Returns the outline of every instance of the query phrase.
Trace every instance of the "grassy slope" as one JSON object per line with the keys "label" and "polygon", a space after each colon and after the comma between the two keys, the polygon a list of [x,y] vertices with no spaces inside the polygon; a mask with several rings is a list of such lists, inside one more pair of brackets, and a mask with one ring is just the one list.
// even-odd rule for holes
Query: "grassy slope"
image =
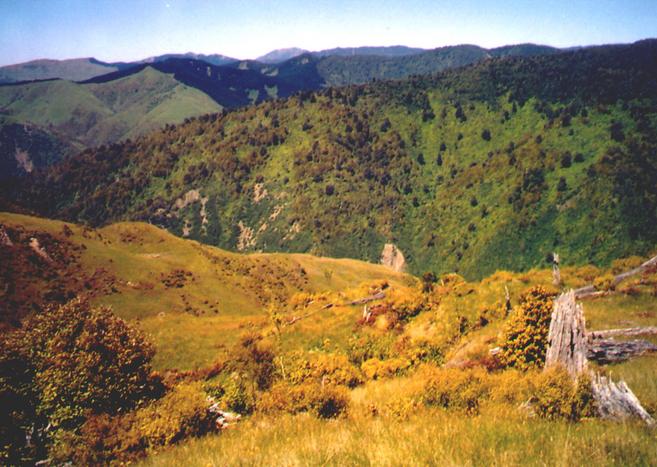
{"label": "grassy slope", "polygon": [[[385,279],[400,283],[409,280],[406,276],[395,273],[383,267],[352,260],[337,260],[306,255],[262,254],[240,255],[179,238],[147,224],[137,223],[120,223],[97,230],[87,230],[68,223],[74,234],[68,238],[63,235],[63,222],[0,212],[0,223],[8,227],[19,226],[33,233],[36,238],[45,233],[84,247],[78,261],[82,267],[76,274],[81,276],[86,272],[101,271],[103,276],[109,277],[116,292],[94,296],[95,303],[110,305],[119,316],[135,322],[150,335],[158,350],[155,366],[159,368],[191,369],[209,364],[216,359],[221,347],[231,345],[247,327],[267,325],[266,306],[273,301],[280,303],[298,292],[338,291],[355,287],[363,281]],[[190,271],[194,276],[185,281],[182,287],[166,287],[161,280],[176,270]],[[326,313],[325,319],[338,317],[339,312],[332,310]],[[27,282],[39,281],[38,277],[28,277]]]}
{"label": "grassy slope", "polygon": [[[120,223],[93,231],[69,224],[73,233],[67,240],[86,245],[79,260],[85,271],[103,269],[116,276],[114,293],[94,297],[95,303],[111,305],[115,312],[144,329],[157,346],[156,367],[160,369],[189,369],[210,364],[248,328],[268,335],[271,329],[265,310],[273,298],[287,317],[315,314],[283,329],[276,346],[278,352],[303,351],[310,355],[331,352],[345,353],[349,336],[369,334],[381,340],[425,339],[442,343],[456,322],[476,323],[483,310],[498,307],[507,286],[514,304],[525,289],[538,284],[550,287],[551,271],[534,269],[525,273],[498,272],[480,282],[462,283],[441,298],[438,306],[411,319],[402,330],[393,332],[354,326],[361,313],[361,306],[338,306],[322,311],[323,303],[344,301],[365,295],[368,288],[357,284],[387,279],[395,291],[412,283],[411,279],[378,266],[356,261],[283,254],[234,254],[175,237],[146,223]],[[247,418],[230,432],[190,441],[150,457],[144,463],[150,465],[261,465],[268,464],[303,465],[323,463],[356,465],[437,463],[455,465],[505,464],[510,465],[578,464],[594,461],[596,465],[649,464],[656,456],[654,434],[637,423],[611,423],[589,419],[576,424],[527,418],[523,412],[508,405],[485,403],[477,415],[419,407],[400,406],[401,412],[389,413],[383,409],[422,387],[422,374],[411,371],[402,376],[371,381],[351,391],[352,405],[347,419],[321,421],[305,415]],[[589,330],[657,324],[657,303],[652,286],[637,284],[632,294],[619,293],[583,302]],[[445,359],[458,366],[489,352],[505,321],[498,317],[483,327],[467,325],[460,337],[449,339]],[[651,413],[657,414],[656,355],[650,355],[606,368],[614,378],[623,377]],[[5,213],[1,213],[0,221],[5,227],[20,226],[31,231],[61,236],[63,222]],[[579,287],[608,272],[591,266],[561,268],[565,287]],[[160,279],[177,268],[192,272],[194,277],[181,288],[165,288]],[[316,292],[315,302],[296,310],[289,308],[290,297],[297,291]],[[371,416],[372,405],[381,408],[380,416]],[[646,281],[653,284],[657,278],[653,273]],[[218,303],[218,315],[211,307]]]}
{"label": "grassy slope", "polygon": [[[402,406],[399,413],[384,413],[372,417],[371,406],[385,407],[422,386],[421,375],[412,372],[406,376],[369,382],[351,392],[352,406],[346,420],[321,421],[304,415],[271,418],[258,416],[248,419],[233,430],[218,435],[187,442],[146,459],[141,465],[178,465],[182,462],[191,465],[305,465],[328,464],[351,465],[404,465],[429,464],[452,465],[579,465],[587,463],[598,465],[650,465],[657,455],[653,431],[636,422],[616,423],[590,419],[575,423],[528,418],[520,408],[487,403],[477,415],[420,407]],[[524,274],[498,273],[480,282],[466,285],[462,292],[447,298],[434,316],[421,314],[408,325],[403,334],[428,337],[453,310],[472,320],[480,309],[498,304],[507,284],[515,304],[519,293],[531,285],[540,284],[550,287],[551,273],[547,270],[533,270]],[[636,295],[617,294],[583,302],[589,330],[657,324],[657,303],[650,288],[639,287],[640,293]],[[657,355],[649,355],[605,368],[616,379],[623,378],[652,415],[657,414],[657,387],[654,376],[657,369]],[[503,324],[503,319],[468,333],[455,343],[447,356],[451,364],[460,364],[492,347]],[[605,272],[592,267],[562,269],[562,276],[567,286],[576,287]],[[287,338],[299,339],[291,333]]]}
{"label": "grassy slope", "polygon": [[167,123],[179,123],[187,117],[221,110],[220,106],[202,92],[179,83],[173,77],[147,67],[139,73],[122,79],[102,84],[80,84],[59,80],[21,85],[0,87],[0,105],[7,114],[19,121],[30,122],[47,129],[51,129],[85,145],[96,145],[119,140],[128,137],[135,137],[163,126]]}
{"label": "grassy slope", "polygon": [[92,77],[112,72],[118,69],[114,66],[95,62],[87,58],[80,58],[82,59],[59,60],[36,60],[29,62],[19,64],[0,67],[0,82],[12,82],[58,78],[75,81],[79,81],[88,79]]}

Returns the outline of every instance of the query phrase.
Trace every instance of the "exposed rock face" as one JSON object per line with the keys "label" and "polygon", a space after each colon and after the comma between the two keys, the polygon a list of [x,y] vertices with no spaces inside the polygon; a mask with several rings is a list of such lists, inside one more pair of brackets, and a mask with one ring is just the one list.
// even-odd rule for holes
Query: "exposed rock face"
{"label": "exposed rock face", "polygon": [[33,236],[30,240],[30,244],[29,245],[36,254],[37,254],[49,263],[53,263],[52,259],[47,253],[43,247],[42,248],[38,239],[34,237]]}
{"label": "exposed rock face", "polygon": [[380,263],[392,269],[397,272],[401,272],[405,270],[406,266],[406,262],[403,253],[395,245],[391,243],[385,244],[381,254],[381,258]]}
{"label": "exposed rock face", "polygon": [[9,247],[13,246],[13,243],[7,232],[4,227],[4,226],[0,225],[0,245],[6,246]]}

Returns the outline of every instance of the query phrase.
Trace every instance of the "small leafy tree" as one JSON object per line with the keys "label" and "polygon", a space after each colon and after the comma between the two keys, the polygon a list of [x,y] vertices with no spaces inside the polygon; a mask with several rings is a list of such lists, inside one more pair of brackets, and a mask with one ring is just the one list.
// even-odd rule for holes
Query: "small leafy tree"
{"label": "small leafy tree", "polygon": [[522,296],[520,305],[515,308],[504,329],[501,348],[500,359],[503,364],[525,370],[533,367],[540,366],[544,363],[547,346],[547,341],[553,304],[552,296],[543,286],[537,286],[530,289]]}

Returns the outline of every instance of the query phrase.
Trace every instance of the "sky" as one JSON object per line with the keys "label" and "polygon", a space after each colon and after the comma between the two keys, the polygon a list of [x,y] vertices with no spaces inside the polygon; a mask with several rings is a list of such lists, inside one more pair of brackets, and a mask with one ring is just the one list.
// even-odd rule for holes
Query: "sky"
{"label": "sky", "polygon": [[488,47],[527,42],[563,47],[611,43],[625,43],[657,36],[657,0],[405,0],[318,1],[306,0],[0,0],[0,66],[40,58],[58,59],[92,57],[105,61],[131,61],[166,53],[217,53],[241,59],[254,58],[275,49],[295,46],[314,51],[334,47],[401,45],[428,48],[467,43]]}

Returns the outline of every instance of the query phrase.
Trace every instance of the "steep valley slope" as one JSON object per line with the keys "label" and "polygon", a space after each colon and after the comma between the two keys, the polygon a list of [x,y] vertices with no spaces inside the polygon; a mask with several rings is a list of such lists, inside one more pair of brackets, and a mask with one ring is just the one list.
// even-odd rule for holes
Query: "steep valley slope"
{"label": "steep valley slope", "polygon": [[632,45],[598,47],[539,57],[493,59],[462,69],[403,80],[309,92],[229,112],[207,115],[128,142],[87,150],[36,176],[19,190],[8,186],[6,197],[48,216],[84,222],[97,226],[120,220],[143,220],[159,225],[178,235],[232,250],[300,252],[378,262],[385,244],[394,244],[403,254],[412,273],[457,271],[468,277],[482,277],[501,268],[521,270],[541,264],[552,250],[560,252],[566,264],[607,263],[616,257],[649,252],[657,240],[657,162],[655,158],[657,115],[657,41],[644,41]]}

